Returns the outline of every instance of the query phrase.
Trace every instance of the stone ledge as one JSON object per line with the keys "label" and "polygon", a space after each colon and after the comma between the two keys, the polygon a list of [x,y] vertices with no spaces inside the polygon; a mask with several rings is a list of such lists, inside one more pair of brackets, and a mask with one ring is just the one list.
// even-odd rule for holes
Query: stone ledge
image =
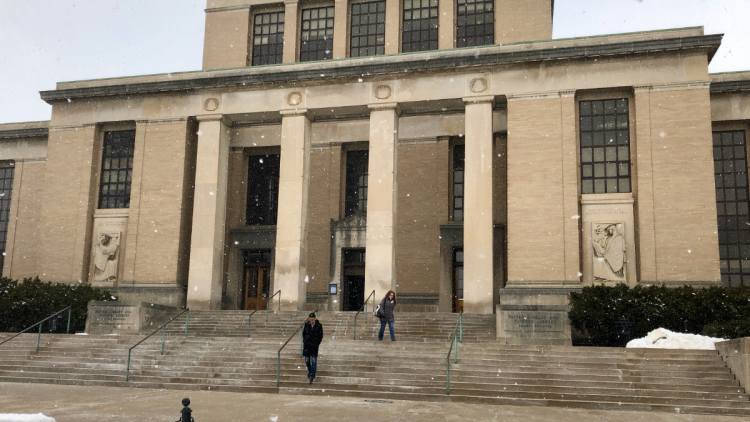
{"label": "stone ledge", "polygon": [[49,134],[49,128],[30,128],[28,129],[6,130],[0,130],[0,139],[8,139],[31,138],[38,138],[40,137],[47,138]]}

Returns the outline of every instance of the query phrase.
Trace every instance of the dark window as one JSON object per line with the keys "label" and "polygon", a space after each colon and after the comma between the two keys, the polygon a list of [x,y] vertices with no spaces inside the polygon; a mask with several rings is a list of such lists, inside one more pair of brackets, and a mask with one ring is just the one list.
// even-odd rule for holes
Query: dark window
{"label": "dark window", "polygon": [[98,209],[129,208],[130,200],[135,134],[135,130],[113,131],[105,132],[104,136]]}
{"label": "dark window", "polygon": [[300,62],[332,59],[334,19],[334,6],[330,7],[325,7],[306,9],[302,11],[302,23],[300,53]]}
{"label": "dark window", "polygon": [[453,221],[464,221],[464,181],[465,145],[454,145],[453,150],[452,195],[452,207]]}
{"label": "dark window", "polygon": [[275,12],[271,13],[256,14],[254,19],[253,32],[252,65],[278,64],[282,63],[284,38],[284,12]]}
{"label": "dark window", "polygon": [[272,155],[254,155],[249,157],[248,172],[248,181],[246,211],[246,225],[276,225],[279,187],[280,154]]}
{"label": "dark window", "polygon": [[369,155],[367,150],[359,151],[347,151],[346,160],[345,200],[345,217],[354,215],[358,213],[366,214],[367,206],[368,174],[368,159]]}
{"label": "dark window", "polygon": [[750,285],[750,221],[748,209],[748,184],[745,131],[731,131],[713,132],[713,147],[715,180],[717,207],[717,215],[722,283],[726,286]]}
{"label": "dark window", "polygon": [[493,0],[458,0],[457,5],[457,47],[467,47],[487,45],[494,43],[494,17]]}
{"label": "dark window", "polygon": [[412,52],[434,50],[438,49],[438,0],[404,0],[403,17],[402,52]]}
{"label": "dark window", "polygon": [[14,167],[0,167],[0,276],[1,278],[4,264],[4,258],[6,254],[6,244],[9,219],[9,214],[10,208],[14,174]]}
{"label": "dark window", "polygon": [[366,3],[356,3],[351,5],[351,28],[350,51],[350,57],[381,55],[384,54],[385,36],[385,1],[378,1]]}
{"label": "dark window", "polygon": [[619,193],[631,193],[630,168],[629,121],[628,99],[610,99],[609,100],[579,101],[582,194]]}

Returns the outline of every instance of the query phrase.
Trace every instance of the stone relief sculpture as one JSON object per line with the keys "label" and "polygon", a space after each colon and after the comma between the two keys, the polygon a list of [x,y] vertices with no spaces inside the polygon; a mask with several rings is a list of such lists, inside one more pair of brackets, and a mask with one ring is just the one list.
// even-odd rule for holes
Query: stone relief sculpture
{"label": "stone relief sculpture", "polygon": [[120,233],[107,233],[101,232],[99,235],[96,243],[94,247],[94,262],[95,266],[94,273],[94,282],[115,281],[117,278],[120,239]]}
{"label": "stone relief sculpture", "polygon": [[592,244],[594,251],[593,274],[595,282],[613,281],[616,282],[626,282],[626,272],[625,268],[626,260],[626,253],[624,223],[592,223],[592,231],[593,235]]}

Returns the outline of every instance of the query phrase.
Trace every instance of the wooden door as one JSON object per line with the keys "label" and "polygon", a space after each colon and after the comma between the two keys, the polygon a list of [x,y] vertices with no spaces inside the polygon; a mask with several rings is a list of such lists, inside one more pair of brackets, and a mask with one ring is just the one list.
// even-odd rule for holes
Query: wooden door
{"label": "wooden door", "polygon": [[453,312],[459,313],[463,311],[464,276],[463,261],[463,249],[458,249],[454,251],[453,270]]}
{"label": "wooden door", "polygon": [[270,280],[270,267],[245,267],[244,282],[245,291],[244,304],[244,310],[264,309],[268,300],[268,296]]}

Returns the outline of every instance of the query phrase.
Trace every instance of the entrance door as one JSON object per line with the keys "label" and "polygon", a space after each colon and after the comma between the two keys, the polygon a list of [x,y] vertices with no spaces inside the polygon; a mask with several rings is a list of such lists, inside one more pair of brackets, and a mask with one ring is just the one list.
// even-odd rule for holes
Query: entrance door
{"label": "entrance door", "polygon": [[270,251],[244,251],[243,298],[243,309],[247,310],[264,309],[269,298],[270,282],[271,271],[270,264]]}
{"label": "entrance door", "polygon": [[455,249],[453,256],[453,312],[459,313],[463,311],[463,294],[464,290],[463,263],[463,249]]}
{"label": "entrance door", "polygon": [[362,306],[364,302],[365,290],[365,249],[348,249],[344,250],[343,277],[344,288],[343,289],[342,310],[347,311],[358,311]]}

